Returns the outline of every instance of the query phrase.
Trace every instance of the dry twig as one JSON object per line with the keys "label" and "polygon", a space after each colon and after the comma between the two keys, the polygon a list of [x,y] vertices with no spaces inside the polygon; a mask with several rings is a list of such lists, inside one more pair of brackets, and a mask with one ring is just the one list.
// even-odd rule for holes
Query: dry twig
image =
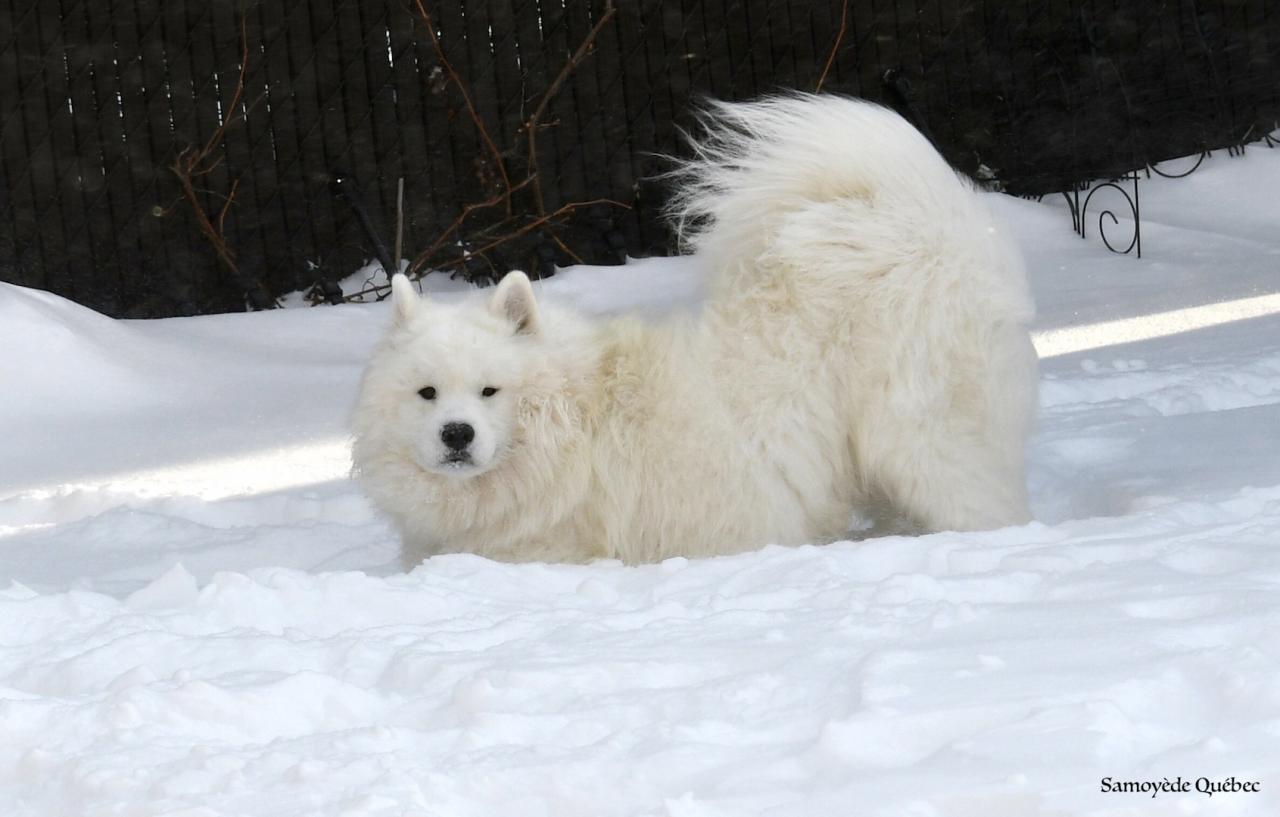
{"label": "dry twig", "polygon": [[815,91],[820,93],[845,36],[846,31],[849,0],[843,0],[840,23],[836,38],[832,46],[822,72],[815,87]]}
{"label": "dry twig", "polygon": [[[487,261],[484,253],[563,217],[570,215],[579,208],[604,204],[626,208],[630,208],[628,204],[609,199],[602,198],[585,201],[573,202],[564,205],[552,213],[538,217],[490,241],[453,258],[440,262],[442,268],[462,265],[472,258],[480,258]],[[360,300],[364,295],[381,293],[390,290],[389,283],[367,287],[348,296],[346,300]],[[412,277],[429,256],[429,252],[421,254],[407,272]],[[468,206],[473,207],[492,206],[497,200],[492,200]],[[466,216],[466,212],[455,221],[453,230]],[[445,237],[440,237],[433,246],[437,248],[443,243]]]}
{"label": "dry twig", "polygon": [[[169,167],[178,180],[182,196],[190,205],[201,233],[208,239],[221,263],[239,280],[243,277],[234,253],[225,240],[225,220],[231,206],[234,202],[240,179],[234,180],[214,223],[202,205],[196,192],[195,179],[210,174],[221,162],[221,157],[217,155],[229,128],[243,118],[245,113],[241,106],[245,90],[245,82],[249,61],[249,53],[246,21],[243,14],[240,21],[241,49],[240,71],[227,112],[219,126],[202,146],[185,148]],[[268,292],[260,281],[252,281],[264,294]]]}
{"label": "dry twig", "polygon": [[404,179],[401,175],[397,182],[396,219],[393,262],[395,269],[388,271],[388,275],[398,273],[400,269],[403,245],[403,213]]}
{"label": "dry twig", "polygon": [[615,200],[604,198],[600,198],[586,201],[572,202],[564,205],[551,214],[543,215],[521,226],[512,232],[501,236],[485,244],[470,250],[450,261],[445,262],[444,266],[452,266],[465,262],[468,258],[479,255],[500,245],[527,233],[532,230],[563,216],[569,215],[578,208],[601,204],[607,204],[627,208],[626,204]]}
{"label": "dry twig", "polygon": [[[627,208],[626,204],[608,199],[571,202],[547,214],[538,167],[537,136],[544,126],[542,121],[551,103],[573,72],[589,55],[599,34],[617,13],[613,0],[609,0],[600,16],[542,95],[537,106],[522,126],[527,144],[528,158],[525,178],[513,184],[507,174],[499,151],[474,105],[465,84],[445,55],[425,0],[414,0],[418,16],[426,29],[439,63],[461,95],[469,116],[489,153],[502,174],[503,189],[487,199],[466,205],[459,214],[432,242],[426,249],[416,255],[407,270],[409,275],[419,277],[429,271],[429,265],[438,268],[457,267],[475,258],[493,266],[486,253],[540,228],[548,228],[582,207],[605,204]],[[476,213],[499,206],[504,207],[504,216],[477,231],[469,231],[472,242],[458,238],[468,219]],[[531,188],[534,214],[521,215],[514,206],[515,195],[526,188]],[[479,245],[465,250],[460,255],[436,261],[436,256],[452,238],[464,246],[474,242]],[[546,236],[568,257],[579,264],[583,259],[549,228]],[[365,287],[349,296],[349,300],[359,299],[364,295],[383,292],[387,286]]]}
{"label": "dry twig", "polygon": [[511,214],[510,196],[512,192],[512,186],[502,156],[475,107],[467,88],[446,56],[435,30],[433,19],[422,0],[414,0],[421,20],[433,45],[435,52],[440,63],[461,95],[469,115],[481,138],[491,155],[494,163],[502,179],[506,197],[507,215]]}
{"label": "dry twig", "polygon": [[543,95],[538,105],[525,124],[528,142],[528,175],[533,181],[533,192],[538,214],[545,215],[545,206],[540,182],[538,178],[536,141],[541,119],[551,101],[558,93],[562,85],[590,51],[598,34],[617,12],[612,0],[608,0],[604,12],[556,77]]}
{"label": "dry twig", "polygon": [[[466,205],[460,214],[454,220],[433,242],[428,248],[417,255],[408,270],[410,275],[417,273],[426,263],[463,224],[470,215],[476,211],[496,206],[510,200],[510,194],[504,192],[496,195],[487,200]],[[532,178],[527,178],[512,188],[511,193],[518,191],[530,183]]]}

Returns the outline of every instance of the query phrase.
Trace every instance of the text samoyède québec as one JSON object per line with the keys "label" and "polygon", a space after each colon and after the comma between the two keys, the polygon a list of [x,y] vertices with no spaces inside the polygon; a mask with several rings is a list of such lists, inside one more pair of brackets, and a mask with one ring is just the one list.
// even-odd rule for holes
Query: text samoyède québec
{"label": "text samoy\u00e8de qu\u00e9bec", "polygon": [[1233,776],[1220,780],[1213,780],[1207,777],[1200,777],[1192,781],[1179,776],[1173,779],[1165,778],[1158,780],[1134,781],[1119,781],[1109,777],[1102,778],[1100,785],[1100,792],[1150,793],[1152,799],[1162,793],[1189,793],[1193,790],[1211,797],[1215,794],[1228,793],[1259,793],[1261,786],[1260,781],[1240,781]]}

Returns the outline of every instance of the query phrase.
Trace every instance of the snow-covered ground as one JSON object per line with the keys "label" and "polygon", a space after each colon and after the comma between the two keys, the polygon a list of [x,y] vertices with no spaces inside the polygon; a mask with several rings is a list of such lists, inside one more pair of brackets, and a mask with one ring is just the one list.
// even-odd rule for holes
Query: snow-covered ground
{"label": "snow-covered ground", "polygon": [[[880,539],[640,567],[499,564],[468,556],[436,557],[407,575],[398,570],[395,537],[349,482],[344,419],[364,358],[387,316],[383,304],[141,322],[115,322],[40,291],[0,287],[0,815],[369,815],[437,817],[597,817],[1125,815],[1272,815],[1280,813],[1280,232],[1275,211],[1280,152],[1254,146],[1240,159],[1217,155],[1186,180],[1142,182],[1143,260],[1113,255],[1073,234],[1062,200],[998,199],[1025,246],[1039,302],[1044,403],[1029,470],[1038,524],[995,532]],[[662,310],[697,299],[697,273],[689,260],[653,260],[620,268],[567,270],[541,288],[593,311]],[[1164,783],[1188,791],[1103,791],[1110,784]]]}

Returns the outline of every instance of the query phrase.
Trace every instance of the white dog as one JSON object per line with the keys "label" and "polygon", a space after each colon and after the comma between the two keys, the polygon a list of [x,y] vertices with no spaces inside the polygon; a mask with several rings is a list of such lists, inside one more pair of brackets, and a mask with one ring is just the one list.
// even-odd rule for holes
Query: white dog
{"label": "white dog", "polygon": [[465,551],[505,560],[581,561],[613,557],[630,563],[737,552],[762,546],[832,541],[847,534],[854,517],[909,523],[914,530],[985,529],[1028,521],[1023,450],[1036,404],[1036,360],[1026,327],[1034,314],[1020,259],[1007,233],[968,181],[957,176],[920,133],[894,113],[869,103],[831,96],[792,95],[753,103],[713,105],[691,159],[672,175],[684,184],[673,207],[677,225],[714,272],[700,316],[654,324],[626,318],[600,323],[538,304],[524,274],[508,273],[486,304],[443,306],[419,298],[403,275],[393,279],[393,325],[368,367],[354,417],[356,471],[370,496],[400,526],[410,564],[432,553]]}

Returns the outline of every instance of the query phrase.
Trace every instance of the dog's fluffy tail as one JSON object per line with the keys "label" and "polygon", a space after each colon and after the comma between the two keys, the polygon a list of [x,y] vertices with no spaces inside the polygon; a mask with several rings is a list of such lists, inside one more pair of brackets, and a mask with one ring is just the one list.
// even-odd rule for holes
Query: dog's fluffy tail
{"label": "dog's fluffy tail", "polygon": [[[988,236],[993,222],[970,183],[953,170],[920,132],[893,111],[869,102],[838,96],[795,93],[748,103],[709,102],[701,114],[701,134],[689,138],[693,154],[668,175],[677,188],[668,212],[684,246],[710,259],[726,275],[756,267],[766,253],[807,244],[811,252],[841,255],[846,265],[867,269],[889,267],[920,251],[950,255],[999,250],[974,235]],[[992,266],[986,258],[955,258],[963,266]]]}

